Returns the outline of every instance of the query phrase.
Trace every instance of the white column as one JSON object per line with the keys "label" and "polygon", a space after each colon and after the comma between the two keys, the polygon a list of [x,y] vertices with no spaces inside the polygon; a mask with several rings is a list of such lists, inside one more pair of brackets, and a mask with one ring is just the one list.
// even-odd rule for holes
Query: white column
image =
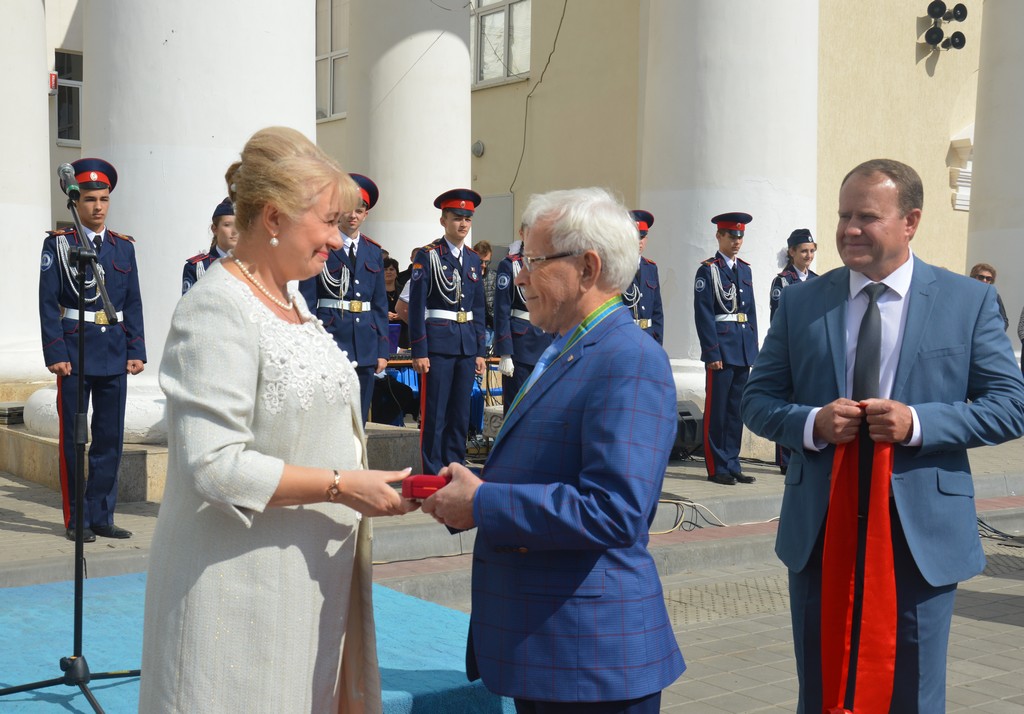
{"label": "white column", "polygon": [[6,168],[0,173],[0,215],[4,215],[3,261],[9,268],[4,271],[3,286],[6,308],[0,331],[0,382],[26,382],[48,378],[41,347],[37,303],[40,257],[45,231],[51,226],[49,201],[51,181],[55,181],[55,168],[49,165],[49,150],[46,41],[43,3],[38,0],[14,0],[3,7],[4,20],[0,25],[0,65],[8,69],[0,74],[0,94],[4,102],[4,129],[0,134],[0,152]]}
{"label": "white column", "polygon": [[242,4],[193,0],[170,2],[139,2],[135,0],[109,0],[82,3],[87,97],[84,102],[83,155],[105,157],[120,173],[108,221],[112,229],[134,235],[143,295],[148,363],[143,376],[155,380],[173,310],[180,294],[183,261],[209,246],[212,211],[227,193],[223,175],[252,132],[269,125],[290,125],[315,140],[314,3],[252,0]]}
{"label": "white column", "polygon": [[471,186],[471,76],[469,46],[469,11],[467,2],[411,3],[406,0],[352,0],[350,6],[349,104],[347,117],[349,149],[343,163],[350,170],[365,173],[377,181],[382,196],[367,221],[366,232],[386,246],[402,266],[411,250],[443,235],[438,222],[440,212],[432,206],[434,198],[446,189]]}
{"label": "white column", "polygon": [[646,58],[641,60],[639,207],[656,215],[646,254],[658,263],[667,318],[665,346],[671,358],[686,360],[697,371],[695,384],[703,391],[703,366],[696,364],[701,352],[693,322],[692,285],[698,265],[717,251],[712,215],[740,210],[753,215],[739,256],[752,264],[760,337],[767,333],[770,280],[781,269],[776,259],[790,232],[799,226],[814,229],[816,184],[818,0],[793,0],[783,3],[760,3],[743,0],[648,0],[643,6],[641,47],[646,47]]}
{"label": "white column", "polygon": [[[1024,26],[1024,4],[1016,0],[986,0],[983,11],[974,141],[973,168],[966,269],[978,262],[989,262],[997,268],[997,285],[1010,321],[1010,333],[1014,335],[1024,298],[1024,283],[1020,279],[1020,267],[1024,262],[1024,232],[1018,211],[1024,203],[1024,182],[1021,177],[1024,164],[1024,143],[1020,138],[1020,127],[1024,111],[1024,49],[1020,42],[1019,28]],[[1019,342],[1014,338],[1012,342],[1016,348]]]}

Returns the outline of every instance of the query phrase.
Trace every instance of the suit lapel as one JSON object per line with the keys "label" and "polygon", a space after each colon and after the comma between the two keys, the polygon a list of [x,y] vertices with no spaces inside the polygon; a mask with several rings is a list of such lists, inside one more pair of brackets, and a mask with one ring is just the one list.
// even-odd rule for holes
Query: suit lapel
{"label": "suit lapel", "polygon": [[829,348],[833,357],[834,377],[838,395],[846,397],[846,332],[847,304],[849,292],[849,271],[846,267],[832,272],[826,307],[826,329]]}
{"label": "suit lapel", "polygon": [[933,309],[936,295],[934,270],[928,265],[915,257],[912,278],[907,298],[909,303],[898,364],[890,397],[895,400],[901,401],[902,392],[911,370],[914,366]]}

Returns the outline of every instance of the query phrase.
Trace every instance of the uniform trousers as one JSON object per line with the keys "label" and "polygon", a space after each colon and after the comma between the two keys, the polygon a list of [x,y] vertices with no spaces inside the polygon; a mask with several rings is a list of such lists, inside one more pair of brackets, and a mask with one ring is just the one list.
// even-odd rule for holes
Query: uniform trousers
{"label": "uniform trousers", "polygon": [[355,369],[360,385],[362,423],[364,427],[368,420],[376,378],[375,377],[376,364],[369,366],[360,366]]}
{"label": "uniform trousers", "polygon": [[557,702],[514,699],[517,714],[658,714],[660,710],[661,690],[652,694],[635,699],[603,702]]}
{"label": "uniform trousers", "polygon": [[436,474],[451,462],[462,463],[465,457],[470,415],[470,402],[476,366],[476,356],[446,355],[429,353],[430,367],[425,379],[421,378],[421,451],[424,474]]}
{"label": "uniform trousers", "polygon": [[725,364],[721,370],[706,369],[706,395],[703,419],[703,434],[706,469],[709,477],[719,474],[734,474],[741,473],[739,457],[743,426],[740,413],[740,402],[750,371],[749,366],[737,366]]}
{"label": "uniform trousers", "polygon": [[[897,636],[894,687],[889,714],[941,714],[945,711],[946,663],[949,636],[957,584],[936,587],[929,584],[920,573],[907,544],[895,505],[890,500],[890,512],[897,595]],[[800,690],[797,714],[816,714],[822,710],[821,652],[821,593],[823,528],[807,565],[800,573],[789,571],[789,583],[793,635]]]}
{"label": "uniform trousers", "polygon": [[[123,449],[124,425],[127,385],[127,373],[116,376],[84,376],[84,397],[87,406],[92,401],[91,439],[88,450],[88,472],[84,496],[83,527],[113,525],[117,495],[117,477]],[[78,403],[79,374],[57,378],[57,406],[60,416],[60,467],[65,527],[73,527],[75,522],[75,489],[76,455],[74,426]]]}
{"label": "uniform trousers", "polygon": [[514,368],[512,377],[502,375],[502,382],[503,415],[507,415],[508,411],[521,388],[528,380],[534,368],[534,364],[529,364],[517,361],[513,357],[513,366]]}

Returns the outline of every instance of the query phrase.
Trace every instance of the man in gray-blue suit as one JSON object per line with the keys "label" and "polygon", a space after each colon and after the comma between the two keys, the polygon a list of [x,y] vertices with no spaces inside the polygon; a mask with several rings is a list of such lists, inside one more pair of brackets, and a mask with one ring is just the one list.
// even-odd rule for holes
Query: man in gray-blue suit
{"label": "man in gray-blue suit", "polygon": [[[829,500],[836,446],[869,439],[877,446],[891,443],[892,465],[888,480],[891,553],[895,584],[895,654],[890,713],[943,712],[945,708],[945,662],[956,584],[983,571],[985,561],[977,530],[973,485],[966,449],[1000,443],[1024,434],[1024,385],[998,312],[993,288],[926,263],[914,256],[909,247],[921,221],[924,189],[915,170],[896,161],[880,159],[862,163],[845,177],[840,187],[837,247],[844,266],[786,291],[743,394],[742,419],[753,432],[792,449],[775,551],[789,569],[794,643],[800,684],[799,712],[822,712],[822,645],[830,645],[821,635],[822,577],[829,578],[828,557],[822,570],[825,525],[842,503]],[[877,398],[852,400],[858,340],[868,342],[860,328],[866,314],[881,315]],[[844,706],[870,684],[852,675],[857,690],[846,687]],[[856,676],[856,643],[849,664]],[[865,622],[875,614],[865,609]]]}

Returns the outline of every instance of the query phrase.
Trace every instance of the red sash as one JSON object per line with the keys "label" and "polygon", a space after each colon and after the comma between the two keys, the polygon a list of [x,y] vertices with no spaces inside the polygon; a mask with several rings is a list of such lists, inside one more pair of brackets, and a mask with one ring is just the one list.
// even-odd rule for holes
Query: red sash
{"label": "red sash", "polygon": [[[887,443],[875,443],[873,456],[868,514],[862,605],[853,712],[860,714],[888,713],[892,695],[895,663],[897,605],[889,509],[890,482],[893,465],[893,446]],[[858,440],[837,447],[834,459],[822,565],[821,643],[823,710],[826,714],[852,712],[843,706],[849,677],[856,558],[858,543]]]}

